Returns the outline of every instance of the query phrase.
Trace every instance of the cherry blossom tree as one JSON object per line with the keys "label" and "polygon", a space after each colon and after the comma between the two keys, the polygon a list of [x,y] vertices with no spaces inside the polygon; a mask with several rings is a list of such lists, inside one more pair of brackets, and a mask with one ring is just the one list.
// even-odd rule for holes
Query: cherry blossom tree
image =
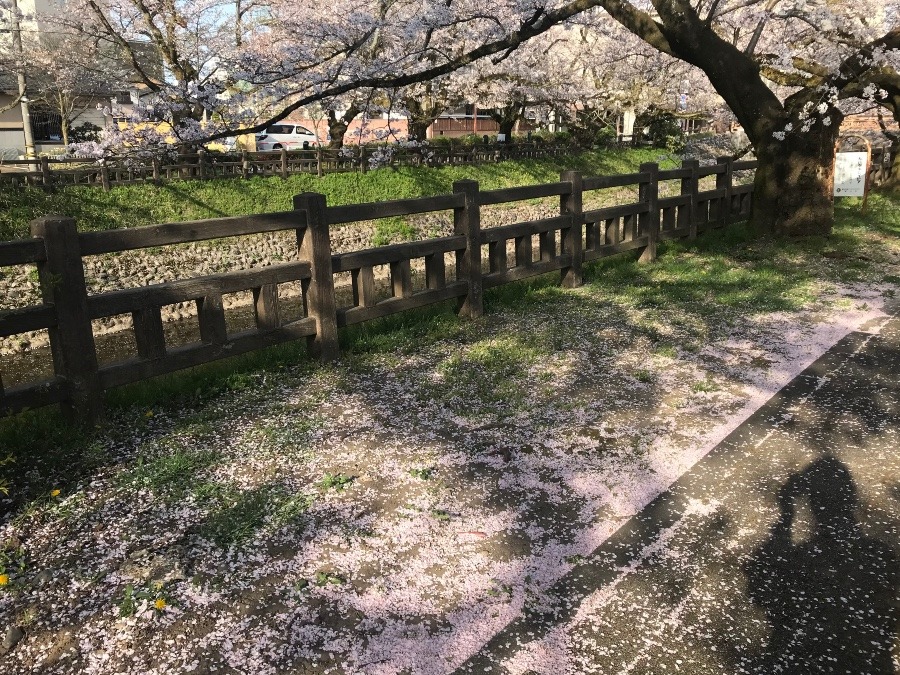
{"label": "cherry blossom tree", "polygon": [[[514,52],[559,24],[575,19],[580,24],[615,22],[657,51],[701,70],[744,128],[761,164],[756,176],[754,221],[761,231],[788,234],[829,232],[832,216],[831,153],[842,117],[839,101],[876,69],[891,65],[900,43],[896,0],[693,0],[505,0],[487,5],[468,0],[450,3],[432,0],[335,0],[325,11],[317,0],[272,0],[237,28],[233,6],[216,0],[69,0],[83,30],[119,45],[156,99],[152,105],[165,109],[180,140],[201,142],[233,133],[235,129],[258,131],[304,106],[365,90],[386,91],[430,81],[491,57],[491,68],[513,63]],[[162,77],[151,73],[135,47],[140,43],[162,62]]]}
{"label": "cherry blossom tree", "polygon": [[[101,44],[81,33],[70,32],[65,34],[38,35],[24,48],[28,72],[32,73],[31,81],[32,99],[61,116],[62,143],[68,145],[72,123],[89,108],[96,107],[98,96],[108,95],[127,88],[129,77],[128,71],[117,54],[103,49]],[[65,60],[59,57],[65,53]]]}
{"label": "cherry blossom tree", "polygon": [[[650,7],[623,0],[598,0],[609,16],[659,51],[683,60],[701,69],[745,129],[760,162],[754,185],[754,222],[761,231],[795,235],[829,232],[833,217],[831,192],[832,154],[842,116],[838,103],[839,95],[895,54],[900,44],[900,31],[891,19],[897,10],[879,2],[840,3],[827,0],[705,0],[692,4],[684,0],[652,0]],[[777,74],[792,75],[814,67],[818,74],[811,80],[792,79],[779,90],[773,79]]]}

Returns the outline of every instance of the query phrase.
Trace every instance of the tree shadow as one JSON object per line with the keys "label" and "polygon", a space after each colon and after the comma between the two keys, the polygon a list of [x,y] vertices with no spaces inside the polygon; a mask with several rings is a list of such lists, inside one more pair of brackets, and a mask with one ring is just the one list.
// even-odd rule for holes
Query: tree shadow
{"label": "tree shadow", "polygon": [[[894,674],[891,652],[900,613],[894,601],[898,588],[898,559],[888,545],[864,534],[854,512],[859,505],[856,487],[848,467],[834,456],[826,455],[790,477],[777,494],[780,516],[771,528],[769,536],[744,565],[748,593],[753,603],[763,610],[772,628],[770,642],[751,672],[837,672]],[[810,518],[803,519],[803,506],[807,506]]]}

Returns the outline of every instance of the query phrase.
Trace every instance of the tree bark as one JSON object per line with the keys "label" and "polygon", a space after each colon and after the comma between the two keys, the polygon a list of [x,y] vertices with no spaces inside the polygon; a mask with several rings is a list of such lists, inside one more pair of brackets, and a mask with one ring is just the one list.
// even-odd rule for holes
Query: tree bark
{"label": "tree bark", "polygon": [[431,94],[427,94],[420,99],[412,96],[403,98],[403,104],[408,114],[408,138],[420,141],[427,140],[427,130],[445,110],[445,106],[441,100],[436,98]]}
{"label": "tree bark", "polygon": [[328,125],[330,137],[329,147],[333,149],[339,149],[343,147],[344,143],[344,137],[350,124],[363,110],[352,104],[339,118],[333,110],[328,110]]}
{"label": "tree bark", "polygon": [[831,233],[833,222],[833,154],[840,124],[836,124],[805,133],[786,134],[784,140],[772,139],[756,146],[759,163],[754,182],[752,224],[757,233],[781,236],[827,235]]}
{"label": "tree bark", "polygon": [[525,108],[525,104],[517,101],[492,111],[490,115],[493,120],[498,123],[499,128],[498,133],[504,135],[506,144],[512,142],[512,132],[516,123],[524,114]]}

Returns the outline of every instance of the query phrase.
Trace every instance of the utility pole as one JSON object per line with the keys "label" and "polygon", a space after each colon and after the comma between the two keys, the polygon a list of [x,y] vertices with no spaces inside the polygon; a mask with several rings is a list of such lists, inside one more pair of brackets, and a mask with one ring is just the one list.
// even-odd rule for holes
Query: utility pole
{"label": "utility pole", "polygon": [[25,146],[25,156],[27,160],[36,156],[30,116],[29,101],[27,97],[27,84],[24,72],[21,68],[24,64],[24,52],[21,37],[21,30],[18,7],[18,0],[11,0],[12,34],[12,40],[13,52],[20,61],[17,77],[18,92],[23,125],[23,131]]}

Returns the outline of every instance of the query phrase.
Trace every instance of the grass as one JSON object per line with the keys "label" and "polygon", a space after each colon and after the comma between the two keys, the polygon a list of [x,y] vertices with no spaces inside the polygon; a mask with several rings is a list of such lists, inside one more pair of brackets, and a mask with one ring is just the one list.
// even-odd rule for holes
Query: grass
{"label": "grass", "polygon": [[[555,274],[493,289],[485,295],[486,314],[519,313],[524,317],[550,306],[562,307],[573,317],[593,310],[621,317],[649,340],[653,354],[673,358],[681,351],[696,352],[707,342],[714,322],[737,322],[750,313],[779,311],[792,312],[817,300],[830,285],[853,281],[898,283],[900,278],[883,271],[878,263],[900,236],[900,194],[884,193],[871,196],[869,212],[861,214],[858,201],[844,200],[838,204],[833,235],[793,240],[759,239],[743,224],[708,233],[695,240],[661,244],[658,263],[640,266],[632,253],[607,259],[585,267],[585,287],[576,293],[560,288]],[[110,420],[102,429],[79,429],[62,424],[59,414],[50,408],[0,420],[0,486],[11,490],[0,506],[18,510],[55,488],[70,489],[102,467],[117,463],[113,430],[127,428],[138,435],[153,424],[154,414],[190,411],[175,431],[178,436],[202,438],[216,432],[216,402],[240,393],[250,403],[276,396],[279,387],[304,382],[314,376],[342,377],[342,369],[318,364],[307,358],[305,345],[300,342],[238,357],[111,391],[106,397]],[[404,357],[442,341],[458,346],[441,361],[428,393],[454,409],[465,410],[475,401],[495,412],[516,413],[531,369],[578,337],[577,321],[538,326],[533,331],[502,335],[485,334],[485,322],[460,320],[449,302],[352,327],[341,332],[341,346],[347,368],[365,370],[372,362],[400,366]],[[191,453],[188,447],[167,446],[164,438],[155,452],[129,466],[126,480],[175,495],[188,489],[216,506],[220,513],[209,525],[211,534],[222,541],[238,541],[280,509],[302,509],[283,488],[272,487],[257,496],[237,497],[234,492],[203,477],[216,458]],[[289,428],[263,428],[259,441],[272,451],[302,458],[309,436],[322,422],[307,410],[299,411]],[[352,478],[326,474],[319,488],[341,490]],[[545,165],[531,168],[534,180],[548,180],[554,169]],[[651,383],[651,373],[642,367],[633,370],[636,380]],[[480,167],[500,181],[502,165]],[[610,353],[629,347],[610,337]],[[712,383],[691,384],[694,391],[711,391]]]}
{"label": "grass", "polygon": [[293,493],[281,484],[267,483],[255,488],[243,491],[226,488],[220,496],[209,517],[201,529],[201,535],[224,547],[241,544],[248,539],[259,529],[267,525],[274,530],[296,522],[315,500],[311,495]]}
{"label": "grass", "polygon": [[[293,195],[311,191],[323,193],[330,205],[338,205],[428,196],[452,192],[452,182],[464,179],[478,180],[482,190],[557,181],[561,171],[569,169],[596,175],[631,172],[641,163],[660,160],[660,151],[652,149],[611,149],[558,158],[511,161],[483,165],[433,168],[409,167],[373,171],[365,174],[351,173],[329,174],[320,179],[313,175],[293,175],[285,179],[274,177],[256,177],[245,180],[173,181],[159,187],[151,185],[130,185],[115,187],[106,193],[94,187],[75,186],[46,191],[36,187],[0,186],[0,240],[27,237],[29,220],[52,213],[70,216],[76,219],[81,230],[104,230],[169,222],[291,210]],[[402,219],[386,219],[377,225],[376,236],[383,242],[390,241],[393,235],[403,236],[407,227]]]}

